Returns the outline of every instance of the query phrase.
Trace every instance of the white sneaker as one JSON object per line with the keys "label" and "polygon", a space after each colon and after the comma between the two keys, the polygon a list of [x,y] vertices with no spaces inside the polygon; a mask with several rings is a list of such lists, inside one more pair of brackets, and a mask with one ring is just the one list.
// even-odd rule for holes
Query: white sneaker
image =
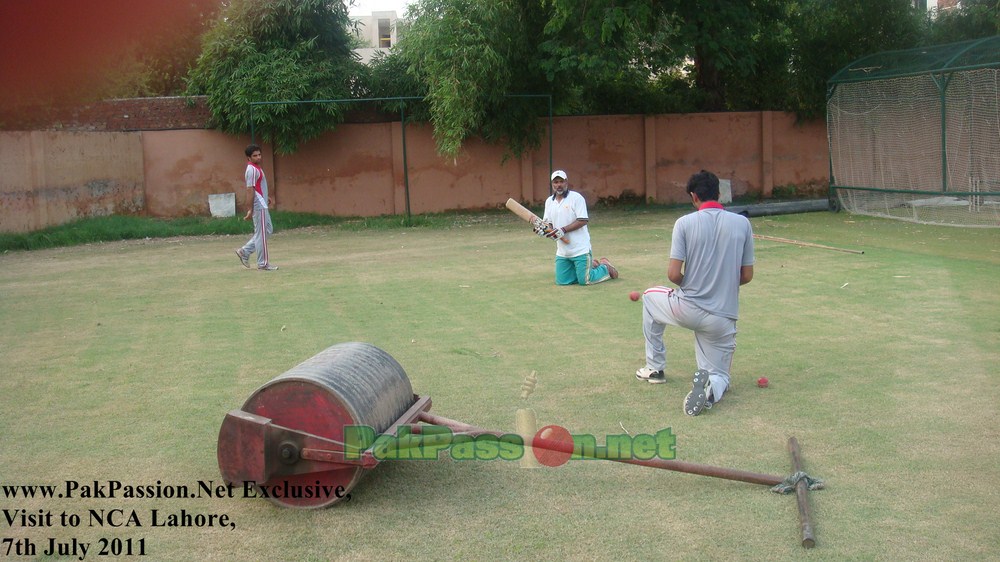
{"label": "white sneaker", "polygon": [[636,371],[635,375],[638,380],[642,380],[654,384],[666,383],[664,372],[651,369],[647,367],[642,367]]}
{"label": "white sneaker", "polygon": [[694,375],[692,382],[692,389],[687,395],[684,400],[684,412],[688,415],[695,416],[712,407],[711,394],[711,386],[709,372],[700,368]]}
{"label": "white sneaker", "polygon": [[269,264],[267,265],[258,267],[258,270],[265,271],[274,271],[279,269],[278,266],[277,266]]}

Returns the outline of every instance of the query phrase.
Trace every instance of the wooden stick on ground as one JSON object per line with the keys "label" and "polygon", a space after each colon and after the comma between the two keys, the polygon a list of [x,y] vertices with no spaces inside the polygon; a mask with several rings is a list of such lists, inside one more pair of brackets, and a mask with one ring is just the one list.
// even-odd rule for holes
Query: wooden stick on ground
{"label": "wooden stick on ground", "polygon": [[785,238],[771,236],[758,234],[753,234],[753,237],[756,239],[786,243],[807,247],[817,248],[856,254],[864,254],[864,251],[849,249],[835,247]]}
{"label": "wooden stick on ground", "polygon": [[[815,539],[813,531],[807,495],[808,485],[807,481],[803,478],[798,481],[795,489],[802,535],[802,546],[806,548],[813,548],[815,545]],[[794,474],[802,472],[801,460],[799,446],[795,436],[789,438],[788,445],[788,449],[791,454]]]}
{"label": "wooden stick on ground", "polygon": [[[608,458],[602,459],[611,461],[725,479],[770,486],[781,484],[785,480],[780,476],[772,475],[669,459],[653,458],[645,460],[628,457],[620,458]],[[449,428],[454,431],[477,435],[490,434],[501,436],[505,433],[485,429],[426,412],[421,412],[419,420],[425,423]],[[536,437],[531,441],[531,446],[536,449],[560,452],[567,455],[578,454],[584,455],[582,451],[571,442]]]}

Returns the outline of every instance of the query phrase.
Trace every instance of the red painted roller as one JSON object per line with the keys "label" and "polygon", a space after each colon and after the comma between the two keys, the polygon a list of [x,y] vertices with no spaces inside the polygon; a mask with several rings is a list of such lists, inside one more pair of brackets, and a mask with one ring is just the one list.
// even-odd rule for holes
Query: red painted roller
{"label": "red painted roller", "polygon": [[[344,440],[344,425],[371,426],[377,434],[385,431],[415,402],[411,385],[402,367],[387,353],[371,344],[352,342],[332,346],[263,385],[250,396],[242,407],[243,412],[269,419],[273,425],[339,442]],[[349,466],[324,471],[271,477],[259,490],[265,492],[272,491],[288,498],[268,494],[268,500],[286,507],[309,508],[325,507],[337,502],[356,484],[365,469],[359,466]],[[225,451],[234,449],[234,443],[223,443],[233,435],[224,425],[220,436],[219,459],[224,475],[232,462]],[[289,460],[280,458],[265,459],[273,467]],[[332,495],[325,492],[340,486],[342,493]],[[278,447],[284,455],[296,458]]]}

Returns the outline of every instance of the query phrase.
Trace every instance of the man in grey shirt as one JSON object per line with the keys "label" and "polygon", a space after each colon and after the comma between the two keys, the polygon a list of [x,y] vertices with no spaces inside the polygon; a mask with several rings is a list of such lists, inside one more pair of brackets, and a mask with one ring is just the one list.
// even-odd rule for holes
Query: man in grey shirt
{"label": "man in grey shirt", "polygon": [[680,326],[694,331],[697,369],[692,382],[692,389],[684,399],[684,412],[689,415],[698,415],[721,399],[730,382],[730,370],[736,345],[739,287],[753,279],[754,250],[751,226],[747,218],[724,210],[719,203],[719,179],[713,174],[703,170],[689,179],[686,189],[697,211],[679,218],[674,225],[667,276],[679,289],[661,286],[651,287],[643,293],[643,330],[646,342],[646,366],[636,372],[636,378],[653,383],[665,383],[666,349],[662,338],[666,325]]}

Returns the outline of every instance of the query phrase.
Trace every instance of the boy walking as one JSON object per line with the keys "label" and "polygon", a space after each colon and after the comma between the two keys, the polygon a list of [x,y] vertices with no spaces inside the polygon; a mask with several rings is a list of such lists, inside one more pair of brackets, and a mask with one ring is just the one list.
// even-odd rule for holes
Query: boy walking
{"label": "boy walking", "polygon": [[267,237],[272,234],[273,229],[269,212],[269,204],[271,200],[268,195],[268,187],[264,172],[260,165],[262,158],[261,147],[251,143],[245,150],[248,161],[245,173],[245,182],[247,190],[246,204],[248,208],[243,220],[253,219],[254,229],[253,235],[244,246],[235,251],[243,266],[249,268],[249,256],[257,252],[257,269],[264,271],[273,271],[279,268],[269,262],[267,243]]}

